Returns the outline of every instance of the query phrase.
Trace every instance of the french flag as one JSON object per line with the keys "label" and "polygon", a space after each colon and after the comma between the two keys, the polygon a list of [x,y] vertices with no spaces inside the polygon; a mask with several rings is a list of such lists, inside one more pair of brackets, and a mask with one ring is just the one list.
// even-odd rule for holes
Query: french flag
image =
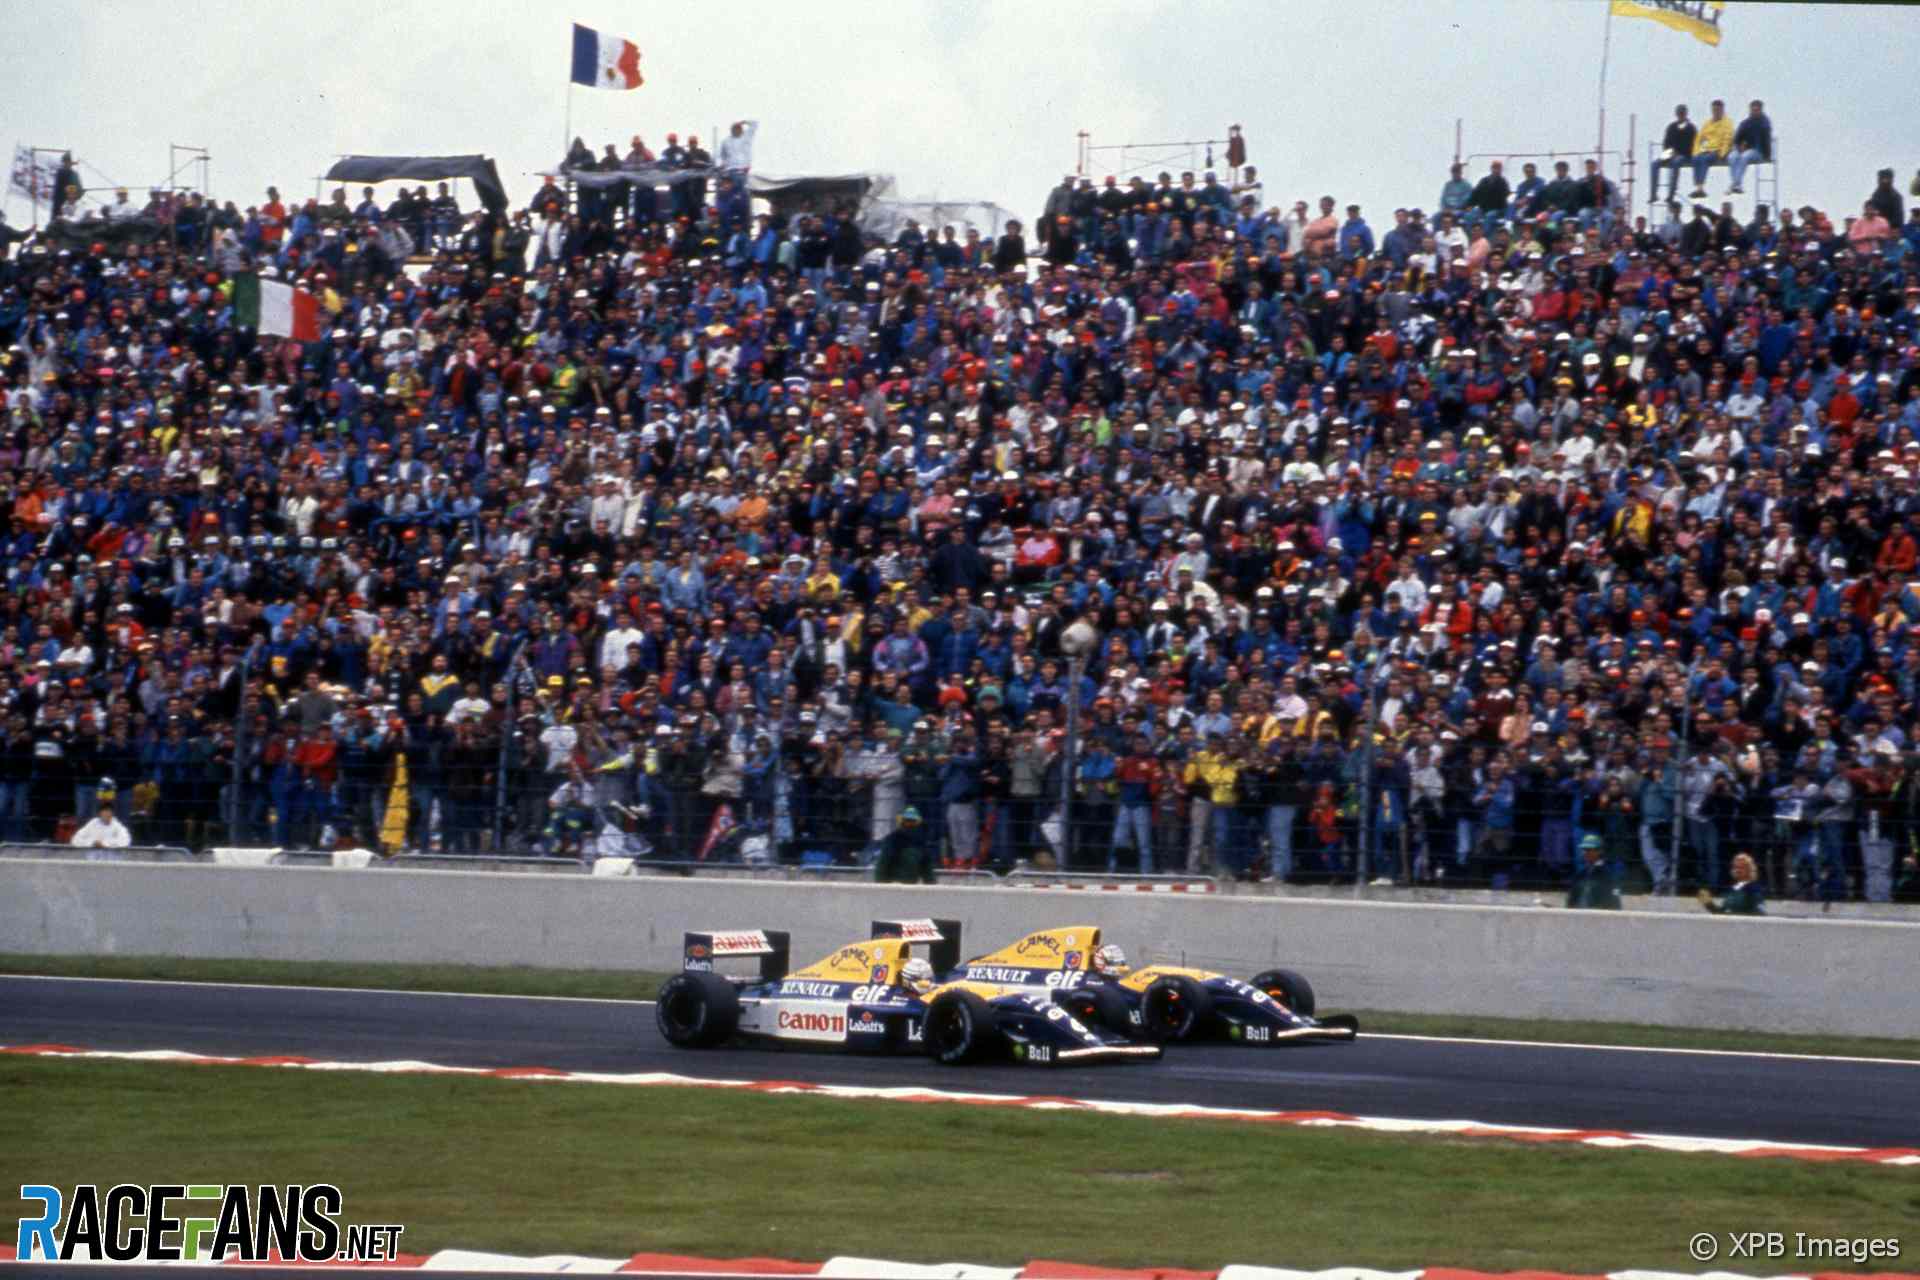
{"label": "french flag", "polygon": [[631,41],[601,33],[576,23],[573,28],[571,79],[575,84],[606,89],[629,90],[638,88],[643,82],[639,66],[640,50]]}

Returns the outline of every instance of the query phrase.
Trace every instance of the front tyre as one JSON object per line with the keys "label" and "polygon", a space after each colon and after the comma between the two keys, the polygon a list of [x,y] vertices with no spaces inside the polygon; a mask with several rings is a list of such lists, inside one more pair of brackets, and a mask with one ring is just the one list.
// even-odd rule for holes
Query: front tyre
{"label": "front tyre", "polygon": [[1161,1044],[1178,1042],[1196,1038],[1210,1025],[1212,1014],[1211,998],[1199,983],[1185,976],[1165,976],[1153,981],[1142,997],[1142,1030],[1148,1040]]}
{"label": "front tyre", "polygon": [[1292,1012],[1303,1017],[1313,1017],[1316,1009],[1316,998],[1313,988],[1305,976],[1287,969],[1275,969],[1260,973],[1251,980],[1251,985],[1278,1001]]}
{"label": "front tyre", "polygon": [[1131,1038],[1139,1033],[1133,1021],[1129,1001],[1115,987],[1096,985],[1061,991],[1056,994],[1056,1003],[1065,1008],[1077,1020],[1088,1026]]}
{"label": "front tyre", "polygon": [[990,1005],[977,994],[963,990],[944,993],[934,1000],[926,1014],[923,1037],[928,1055],[944,1065],[962,1065],[982,1061],[999,1048],[1001,1040]]}
{"label": "front tyre", "polygon": [[738,995],[732,984],[712,973],[690,971],[672,975],[662,985],[655,1003],[656,1026],[669,1043],[685,1048],[710,1048],[723,1043],[732,1036],[737,1027],[740,1011]]}

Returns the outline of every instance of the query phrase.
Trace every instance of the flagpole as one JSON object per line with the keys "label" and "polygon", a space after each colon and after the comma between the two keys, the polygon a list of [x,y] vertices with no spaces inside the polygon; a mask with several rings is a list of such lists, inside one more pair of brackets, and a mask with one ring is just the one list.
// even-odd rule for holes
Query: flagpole
{"label": "flagpole", "polygon": [[[559,170],[564,174],[569,161],[572,138],[571,125],[571,111],[574,88],[574,84],[570,76],[568,83],[566,98],[566,118]],[[565,200],[569,209],[572,202],[573,182],[568,176],[565,187]]]}
{"label": "flagpole", "polygon": [[1596,147],[1596,160],[1604,164],[1604,157],[1606,130],[1606,91],[1610,51],[1611,22],[1613,15],[1612,3],[1606,5],[1606,15],[1603,33],[1603,46],[1599,77],[1598,104],[1598,137]]}

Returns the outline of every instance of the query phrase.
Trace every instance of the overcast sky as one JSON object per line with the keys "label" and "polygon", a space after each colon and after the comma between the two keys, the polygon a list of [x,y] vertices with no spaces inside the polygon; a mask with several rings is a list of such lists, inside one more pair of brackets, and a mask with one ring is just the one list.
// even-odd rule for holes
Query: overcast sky
{"label": "overcast sky", "polygon": [[[993,199],[1030,223],[1047,189],[1075,164],[1077,130],[1099,145],[1222,137],[1239,121],[1273,203],[1330,194],[1386,222],[1394,205],[1434,204],[1462,117],[1466,154],[1592,148],[1605,0],[1182,0],[1176,3],[861,2],[642,4],[573,0],[571,7],[529,0],[347,0],[321,5],[40,0],[15,14],[14,35],[0,50],[0,99],[15,142],[74,148],[89,185],[108,178],[143,188],[166,177],[169,141],[209,147],[213,195],[247,206],[274,182],[288,198],[314,195],[316,178],[338,153],[490,153],[517,203],[562,152],[572,19],[637,42],[646,83],[635,92],[573,91],[572,129],[595,146],[641,133],[652,146],[744,116],[763,121],[755,167],[766,173],[892,171],[905,197]],[[1730,3],[1718,49],[1648,21],[1613,20],[1608,146],[1623,147],[1635,112],[1643,150],[1683,100],[1701,117],[1716,94],[1736,112],[1762,97],[1783,140],[1782,197],[1854,213],[1881,165],[1893,165],[1904,189],[1920,160],[1912,113],[1914,67],[1920,67],[1920,8]],[[1095,179],[1120,167],[1111,152],[1089,165]],[[9,217],[24,225],[28,206],[11,197]],[[1184,168],[1185,152],[1151,167]]]}

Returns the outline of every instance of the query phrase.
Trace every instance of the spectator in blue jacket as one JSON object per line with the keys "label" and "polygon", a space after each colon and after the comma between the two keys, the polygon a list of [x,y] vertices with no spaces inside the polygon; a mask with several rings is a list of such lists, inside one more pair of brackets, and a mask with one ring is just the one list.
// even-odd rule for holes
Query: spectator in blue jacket
{"label": "spectator in blue jacket", "polygon": [[1732,152],[1729,159],[1730,195],[1743,192],[1742,182],[1747,169],[1755,163],[1770,163],[1772,159],[1772,125],[1764,111],[1762,101],[1757,99],[1750,103],[1748,116],[1740,122],[1734,133]]}
{"label": "spectator in blue jacket", "polygon": [[1351,261],[1371,257],[1375,249],[1375,242],[1372,230],[1361,216],[1361,207],[1355,203],[1347,206],[1347,217],[1338,234],[1338,251],[1342,257]]}

